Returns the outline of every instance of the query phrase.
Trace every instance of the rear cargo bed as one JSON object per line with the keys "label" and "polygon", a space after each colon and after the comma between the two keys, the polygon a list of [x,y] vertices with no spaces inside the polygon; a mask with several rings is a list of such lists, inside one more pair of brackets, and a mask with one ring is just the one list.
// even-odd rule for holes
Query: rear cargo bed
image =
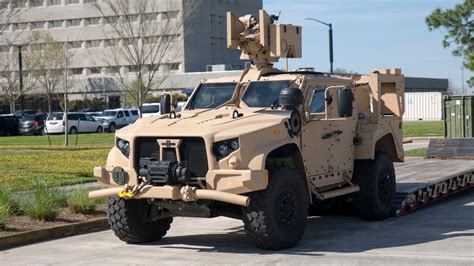
{"label": "rear cargo bed", "polygon": [[413,211],[423,206],[436,201],[454,193],[468,188],[474,185],[474,160],[448,160],[426,159],[409,159],[404,163],[396,163],[395,168],[397,179],[397,191],[393,208],[393,215],[399,216],[411,211]]}

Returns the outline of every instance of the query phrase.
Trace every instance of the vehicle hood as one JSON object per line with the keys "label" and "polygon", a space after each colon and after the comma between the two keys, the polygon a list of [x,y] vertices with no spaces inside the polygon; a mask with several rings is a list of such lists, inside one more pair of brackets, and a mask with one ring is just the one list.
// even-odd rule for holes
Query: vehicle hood
{"label": "vehicle hood", "polygon": [[[223,107],[219,109],[185,111],[180,113],[181,117],[171,119],[169,115],[163,115],[139,119],[133,124],[124,128],[117,132],[117,137],[128,139],[132,139],[136,136],[163,137],[178,137],[207,136],[214,136],[216,140],[234,137],[251,132],[281,124],[281,123],[289,118],[291,112],[264,109],[260,108],[248,108],[242,109],[234,107]],[[233,116],[237,111],[240,115],[235,118]]]}

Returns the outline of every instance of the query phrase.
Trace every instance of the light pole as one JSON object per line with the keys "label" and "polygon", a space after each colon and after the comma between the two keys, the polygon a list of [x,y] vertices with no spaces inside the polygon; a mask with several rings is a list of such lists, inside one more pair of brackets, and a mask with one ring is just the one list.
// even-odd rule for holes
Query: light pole
{"label": "light pole", "polygon": [[25,115],[24,114],[24,105],[23,86],[23,68],[22,51],[22,47],[20,44],[18,47],[18,56],[19,74],[19,86],[20,98],[20,102],[21,116]]}
{"label": "light pole", "polygon": [[309,20],[314,21],[320,23],[329,27],[329,50],[330,68],[330,73],[333,74],[333,36],[332,23],[328,23],[312,18],[306,18],[306,20]]}
{"label": "light pole", "polygon": [[461,86],[462,91],[462,95],[464,95],[465,91],[464,93],[464,67],[461,67],[462,81],[462,88]]}

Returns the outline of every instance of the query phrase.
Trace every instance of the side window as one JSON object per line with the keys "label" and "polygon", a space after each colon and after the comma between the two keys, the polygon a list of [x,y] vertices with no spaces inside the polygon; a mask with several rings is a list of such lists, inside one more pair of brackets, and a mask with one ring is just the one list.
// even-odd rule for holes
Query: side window
{"label": "side window", "polygon": [[123,118],[124,116],[123,112],[121,111],[119,111],[117,115],[117,118]]}
{"label": "side window", "polygon": [[78,118],[79,118],[77,114],[68,114],[68,120],[78,120]]}
{"label": "side window", "polygon": [[132,115],[137,116],[138,116],[138,111],[137,110],[133,110],[131,111]]}
{"label": "side window", "polygon": [[129,117],[130,115],[128,110],[125,110],[124,112],[126,117]]}
{"label": "side window", "polygon": [[88,115],[85,115],[85,120],[87,121],[94,122],[95,120],[92,116]]}
{"label": "side window", "polygon": [[325,90],[323,89],[317,89],[319,90],[315,90],[312,99],[310,109],[310,113],[320,113],[325,111]]}

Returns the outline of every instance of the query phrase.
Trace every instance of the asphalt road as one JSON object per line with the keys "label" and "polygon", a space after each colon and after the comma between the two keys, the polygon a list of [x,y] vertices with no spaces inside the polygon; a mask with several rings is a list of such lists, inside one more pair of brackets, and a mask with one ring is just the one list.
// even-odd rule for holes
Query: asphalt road
{"label": "asphalt road", "polygon": [[402,146],[404,146],[404,150],[406,151],[410,150],[423,148],[427,148],[429,144],[429,140],[424,140],[424,139],[422,140],[413,140],[413,142],[411,143],[407,143]]}
{"label": "asphalt road", "polygon": [[255,248],[244,232],[240,221],[221,217],[212,219],[176,218],[167,236],[161,241],[145,245],[127,245],[118,240],[110,230],[31,245],[0,252],[0,265],[35,264],[90,265],[155,264],[176,264],[181,263],[185,265],[232,264],[319,264],[346,265],[474,265],[474,189],[470,189],[434,205],[399,218],[393,218],[380,222],[365,222],[356,217],[339,214],[327,214],[309,218],[304,238],[296,248],[275,252],[263,251]]}

